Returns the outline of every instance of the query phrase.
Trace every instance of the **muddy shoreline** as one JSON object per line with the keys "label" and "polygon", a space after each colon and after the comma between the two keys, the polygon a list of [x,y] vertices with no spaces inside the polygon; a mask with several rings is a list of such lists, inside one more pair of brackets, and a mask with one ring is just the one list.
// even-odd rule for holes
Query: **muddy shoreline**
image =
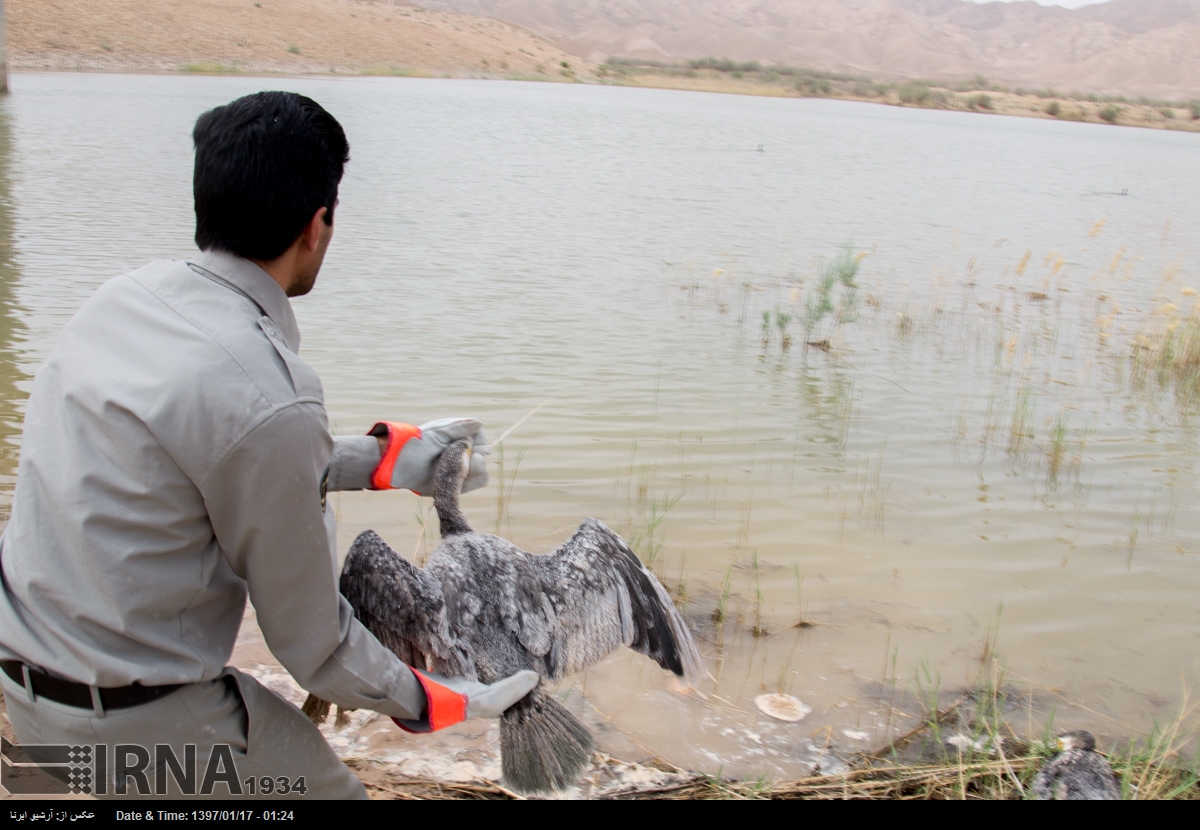
{"label": "muddy shoreline", "polygon": [[[1025,800],[1029,783],[1050,754],[1042,742],[1021,740],[1009,725],[1020,713],[1002,712],[1006,690],[991,683],[983,665],[976,685],[947,706],[918,715],[880,747],[841,756],[834,751],[806,777],[797,780],[737,779],[677,767],[663,758],[643,752],[636,760],[621,760],[610,753],[622,743],[597,723],[590,723],[600,742],[592,764],[576,785],[562,793],[526,796],[508,789],[501,778],[498,729],[493,721],[475,721],[432,735],[410,735],[394,728],[387,718],[370,711],[353,712],[340,728],[331,719],[319,728],[335,751],[363,782],[372,800],[524,800],[528,798],[591,800]],[[1124,784],[1123,798],[1200,800],[1200,780],[1195,769],[1181,768],[1178,752],[1187,741],[1187,733],[1171,736],[1169,727],[1142,748],[1109,749],[1108,759]],[[251,607],[247,613],[230,663],[298,706],[305,693],[267,650]],[[0,693],[0,730],[8,741],[16,740]],[[586,702],[573,695],[566,703],[586,720]],[[0,789],[0,797],[15,800],[42,796],[13,796]],[[626,743],[624,755],[639,752],[633,744]]]}

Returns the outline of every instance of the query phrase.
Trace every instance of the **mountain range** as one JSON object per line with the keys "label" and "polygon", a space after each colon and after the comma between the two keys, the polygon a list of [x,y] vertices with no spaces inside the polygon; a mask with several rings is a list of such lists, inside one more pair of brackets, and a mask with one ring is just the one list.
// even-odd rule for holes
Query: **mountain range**
{"label": "mountain range", "polygon": [[1200,0],[1117,0],[1072,10],[1029,2],[979,4],[965,0],[418,0],[419,6],[507,20],[548,38],[566,51],[592,61],[621,58],[669,62],[710,57],[769,63],[881,78],[961,79],[981,74],[996,82],[1012,85],[1161,98],[1200,98]]}

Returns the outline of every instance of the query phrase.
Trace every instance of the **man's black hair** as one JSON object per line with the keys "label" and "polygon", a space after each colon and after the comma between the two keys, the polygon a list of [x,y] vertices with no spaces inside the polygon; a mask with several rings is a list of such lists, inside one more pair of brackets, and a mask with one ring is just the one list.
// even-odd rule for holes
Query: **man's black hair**
{"label": "man's black hair", "polygon": [[268,261],[279,257],[297,238],[320,206],[328,209],[323,221],[331,225],[344,165],[349,159],[349,147],[341,124],[315,101],[292,92],[259,92],[208,111],[198,118],[193,133],[195,149],[194,194],[197,223],[195,240],[200,250],[220,249],[247,258]]}

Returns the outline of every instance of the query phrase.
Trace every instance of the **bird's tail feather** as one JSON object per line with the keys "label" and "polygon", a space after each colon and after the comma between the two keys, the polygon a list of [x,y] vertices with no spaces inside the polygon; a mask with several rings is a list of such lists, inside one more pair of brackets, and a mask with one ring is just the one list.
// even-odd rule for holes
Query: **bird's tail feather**
{"label": "bird's tail feather", "polygon": [[565,708],[539,687],[504,712],[500,720],[503,779],[515,790],[526,792],[542,792],[565,789],[572,784],[590,761],[594,748],[593,738],[586,728]]}
{"label": "bird's tail feather", "polygon": [[[332,704],[309,693],[301,708],[302,713],[306,715],[313,723],[319,726],[326,722]],[[335,728],[340,729],[348,725],[350,721],[348,713],[355,710],[345,708],[339,705],[337,709],[337,714],[335,720]]]}
{"label": "bird's tail feather", "polygon": [[307,697],[302,707],[301,711],[315,724],[319,725],[324,723],[328,716],[331,706],[330,702],[321,699],[310,693]]}

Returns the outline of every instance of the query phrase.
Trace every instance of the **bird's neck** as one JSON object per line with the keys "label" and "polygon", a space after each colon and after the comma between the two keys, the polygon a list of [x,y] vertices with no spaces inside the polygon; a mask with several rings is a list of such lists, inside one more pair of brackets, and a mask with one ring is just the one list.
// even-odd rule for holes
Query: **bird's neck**
{"label": "bird's neck", "polygon": [[474,532],[472,527],[461,510],[457,494],[440,499],[435,492],[434,505],[438,515],[441,535],[444,539],[450,536]]}
{"label": "bird's neck", "polygon": [[436,470],[432,496],[439,519],[441,536],[445,538],[454,535],[473,532],[473,528],[463,513],[460,506],[460,495],[464,476],[462,472],[463,461],[461,452],[453,451],[461,448],[451,448],[444,452]]}

